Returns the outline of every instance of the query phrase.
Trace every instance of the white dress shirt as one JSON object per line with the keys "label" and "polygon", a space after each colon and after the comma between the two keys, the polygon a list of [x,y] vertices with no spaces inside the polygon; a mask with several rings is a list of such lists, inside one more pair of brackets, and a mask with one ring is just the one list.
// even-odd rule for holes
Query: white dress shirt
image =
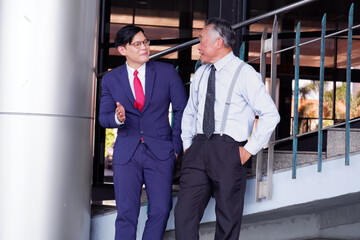
{"label": "white dress shirt", "polygon": [[[126,66],[128,74],[129,83],[134,97],[136,99],[134,87],[134,71],[137,70],[133,68],[128,65],[126,61]],[[142,85],[143,91],[145,96],[145,78],[146,64],[145,62],[142,66],[137,69],[138,70],[138,74],[137,75]],[[124,122],[120,122],[117,118],[116,113],[115,114],[115,120],[118,125],[120,125],[124,124]]]}
{"label": "white dress shirt", "polygon": [[[225,128],[224,133],[239,142],[244,141],[251,137],[244,147],[250,154],[255,155],[268,142],[272,133],[280,119],[277,109],[271,97],[267,92],[261,78],[261,75],[257,72],[249,65],[245,64],[242,68],[234,86],[233,93]],[[210,68],[211,64],[204,64],[196,71],[191,84],[189,100],[183,114],[182,123],[182,137],[184,149],[188,149],[192,142],[193,137],[197,134],[203,134],[202,128],[204,108],[208,78],[210,73]],[[226,100],[231,82],[235,71],[242,61],[231,52],[214,64],[216,69],[215,76],[215,104],[214,108],[215,114],[215,134],[219,134]],[[252,133],[256,113],[259,117],[257,126],[254,132]]]}

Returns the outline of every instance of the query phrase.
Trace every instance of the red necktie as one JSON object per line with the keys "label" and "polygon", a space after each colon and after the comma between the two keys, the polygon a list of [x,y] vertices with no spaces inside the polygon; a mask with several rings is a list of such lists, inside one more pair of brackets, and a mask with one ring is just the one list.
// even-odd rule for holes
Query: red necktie
{"label": "red necktie", "polygon": [[145,99],[144,92],[140,80],[137,75],[138,73],[138,71],[136,69],[134,72],[134,83],[135,99],[136,97],[134,105],[136,109],[137,107],[141,112],[142,110],[144,105]]}

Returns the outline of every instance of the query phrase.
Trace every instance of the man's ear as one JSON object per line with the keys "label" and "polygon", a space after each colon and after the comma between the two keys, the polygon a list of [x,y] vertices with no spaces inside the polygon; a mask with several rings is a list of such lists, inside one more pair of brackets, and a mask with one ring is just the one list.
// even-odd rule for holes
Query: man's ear
{"label": "man's ear", "polygon": [[126,50],[124,46],[118,46],[117,51],[118,49],[118,51],[121,55],[126,56]]}
{"label": "man's ear", "polygon": [[216,39],[216,47],[218,48],[222,48],[224,45],[224,39],[223,39],[220,37]]}

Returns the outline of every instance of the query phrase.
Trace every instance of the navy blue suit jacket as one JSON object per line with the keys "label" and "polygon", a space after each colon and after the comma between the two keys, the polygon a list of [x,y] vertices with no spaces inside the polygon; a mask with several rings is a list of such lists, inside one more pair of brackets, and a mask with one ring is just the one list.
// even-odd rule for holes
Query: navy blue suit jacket
{"label": "navy blue suit jacket", "polygon": [[[182,153],[181,128],[181,119],[187,100],[183,83],[172,65],[160,62],[150,61],[146,63],[145,80],[145,103],[142,112],[134,107],[135,98],[132,93],[129,82],[127,69],[125,64],[114,70],[104,75],[101,84],[101,97],[99,117],[100,124],[105,128],[118,128],[117,137],[114,148],[113,157],[114,164],[124,164],[128,162],[133,154],[142,136],[147,145],[155,156],[161,160],[169,159],[175,153]],[[120,126],[115,123],[115,116],[116,102],[122,104],[125,109],[126,120],[124,124]],[[174,114],[173,123],[173,128],[170,127],[168,110],[170,102],[172,103],[172,109]]]}

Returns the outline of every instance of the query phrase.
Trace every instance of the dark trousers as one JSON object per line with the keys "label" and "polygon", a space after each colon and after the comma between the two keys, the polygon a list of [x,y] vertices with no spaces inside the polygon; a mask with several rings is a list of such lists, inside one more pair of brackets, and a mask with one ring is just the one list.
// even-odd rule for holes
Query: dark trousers
{"label": "dark trousers", "polygon": [[162,239],[167,223],[168,218],[172,205],[172,177],[175,159],[175,155],[164,161],[157,158],[144,143],[139,143],[138,147],[129,162],[123,165],[114,164],[114,184],[117,212],[117,216],[115,224],[115,240],[135,240],[137,228],[138,218],[140,207],[140,199],[143,183],[145,183],[145,188],[148,200],[148,216],[142,238],[144,240],[158,240]]}
{"label": "dark trousers", "polygon": [[216,202],[215,210],[216,216],[216,225],[215,240],[222,240],[239,239],[244,201],[244,195],[246,187],[246,168],[240,164],[239,146],[243,146],[246,142],[237,142],[228,136],[213,135],[209,140],[203,135],[197,135],[194,139],[192,144],[183,157],[180,181],[180,190],[178,196],[178,200],[175,209],[175,228],[177,240],[194,240],[199,239],[199,224],[209,200],[213,194]]}

